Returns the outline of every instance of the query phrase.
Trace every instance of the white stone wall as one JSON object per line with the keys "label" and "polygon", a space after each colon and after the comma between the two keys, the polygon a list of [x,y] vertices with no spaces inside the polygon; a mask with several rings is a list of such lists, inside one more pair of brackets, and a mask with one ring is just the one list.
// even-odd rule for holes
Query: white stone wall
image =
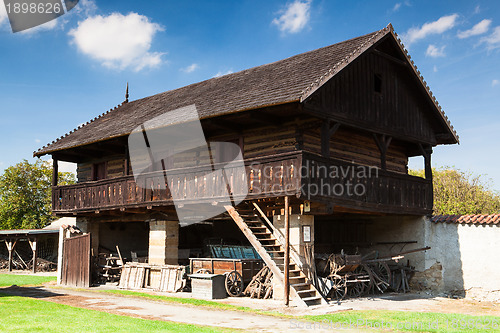
{"label": "white stone wall", "polygon": [[426,243],[433,248],[426,253],[425,268],[427,269],[438,262],[442,267],[442,274],[443,280],[442,291],[465,291],[469,294],[491,293],[494,299],[500,299],[500,256],[500,225],[485,225],[446,223],[433,223],[427,220],[426,227]]}

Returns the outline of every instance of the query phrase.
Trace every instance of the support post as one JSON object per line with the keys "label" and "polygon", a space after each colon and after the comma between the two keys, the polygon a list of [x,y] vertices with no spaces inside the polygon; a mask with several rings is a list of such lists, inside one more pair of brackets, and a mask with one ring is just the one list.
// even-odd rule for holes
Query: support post
{"label": "support post", "polygon": [[290,285],[289,284],[289,273],[290,251],[290,239],[289,216],[289,198],[287,195],[284,199],[285,199],[284,225],[285,231],[285,238],[284,261],[284,301],[286,306],[290,305],[289,304]]}
{"label": "support post", "polygon": [[34,274],[36,273],[37,265],[37,240],[35,237],[33,240],[29,239],[29,243],[32,250],[32,259],[33,265],[32,270]]}
{"label": "support post", "polygon": [[53,169],[52,182],[52,186],[57,186],[58,184],[58,161],[57,159],[53,159]]}
{"label": "support post", "polygon": [[386,171],[386,154],[389,146],[392,140],[392,137],[384,135],[378,136],[377,134],[373,134],[374,139],[379,149],[381,157],[381,168]]}
{"label": "support post", "polygon": [[330,125],[330,121],[326,120],[324,120],[322,124],[321,131],[321,148],[322,156],[325,157],[329,157],[330,155],[330,140],[331,138],[339,128],[340,127],[340,123],[331,123]]}
{"label": "support post", "polygon": [[425,147],[421,144],[418,145],[424,159],[425,179],[432,181],[433,176],[432,175],[431,159],[432,151],[432,147],[428,146]]}
{"label": "support post", "polygon": [[57,284],[60,285],[62,281],[62,276],[63,256],[64,242],[66,231],[62,225],[59,230],[59,236],[58,251],[57,272]]}
{"label": "support post", "polygon": [[5,243],[7,247],[9,253],[8,264],[8,269],[10,273],[12,270],[12,263],[13,251],[15,247],[17,240],[13,242],[11,241],[13,240],[5,240]]}

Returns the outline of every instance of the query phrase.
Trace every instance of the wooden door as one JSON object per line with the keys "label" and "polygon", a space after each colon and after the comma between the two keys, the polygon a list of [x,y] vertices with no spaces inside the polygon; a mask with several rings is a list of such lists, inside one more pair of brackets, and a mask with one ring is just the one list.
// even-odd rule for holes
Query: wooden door
{"label": "wooden door", "polygon": [[91,264],[91,254],[90,250],[91,244],[91,237],[90,233],[85,235],[68,238],[64,240],[61,284],[76,287],[89,287],[91,274],[90,270]]}

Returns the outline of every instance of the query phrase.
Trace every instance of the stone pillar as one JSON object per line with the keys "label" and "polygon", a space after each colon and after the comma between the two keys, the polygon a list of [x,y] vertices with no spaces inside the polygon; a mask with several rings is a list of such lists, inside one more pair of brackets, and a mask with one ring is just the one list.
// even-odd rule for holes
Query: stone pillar
{"label": "stone pillar", "polygon": [[149,222],[149,258],[148,263],[153,264],[162,265],[166,264],[173,265],[178,265],[178,246],[179,228],[178,221],[153,220]]}
{"label": "stone pillar", "polygon": [[[290,242],[291,252],[294,251],[298,254],[302,262],[305,263],[304,252],[304,246],[307,244],[314,245],[314,215],[300,215],[296,214],[289,216],[290,220],[289,222],[290,226]],[[274,280],[273,285],[273,299],[278,300],[283,300],[284,286]],[[284,239],[284,216],[280,215],[275,215],[273,218],[273,224]],[[306,242],[304,236],[309,236],[311,242]],[[305,235],[303,231],[309,232],[309,235]]]}

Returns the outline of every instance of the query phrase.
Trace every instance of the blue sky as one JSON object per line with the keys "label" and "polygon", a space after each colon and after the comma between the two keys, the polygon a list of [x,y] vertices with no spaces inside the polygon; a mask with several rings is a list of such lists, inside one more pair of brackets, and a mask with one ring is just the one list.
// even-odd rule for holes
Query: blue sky
{"label": "blue sky", "polygon": [[[0,147],[0,170],[25,158],[31,160],[33,151],[123,101],[126,82],[130,82],[130,99],[137,99],[220,75],[267,63],[381,29],[391,22],[407,46],[412,57],[460,136],[461,145],[437,147],[433,156],[433,166],[451,166],[487,175],[493,179],[495,189],[500,191],[500,150],[497,132],[500,125],[500,1],[338,1],[334,0],[258,1],[102,1],[81,0],[76,8],[56,20],[22,33],[11,33],[3,4],[0,0],[0,138],[3,143]],[[421,162],[412,162],[410,167],[422,167]]]}

